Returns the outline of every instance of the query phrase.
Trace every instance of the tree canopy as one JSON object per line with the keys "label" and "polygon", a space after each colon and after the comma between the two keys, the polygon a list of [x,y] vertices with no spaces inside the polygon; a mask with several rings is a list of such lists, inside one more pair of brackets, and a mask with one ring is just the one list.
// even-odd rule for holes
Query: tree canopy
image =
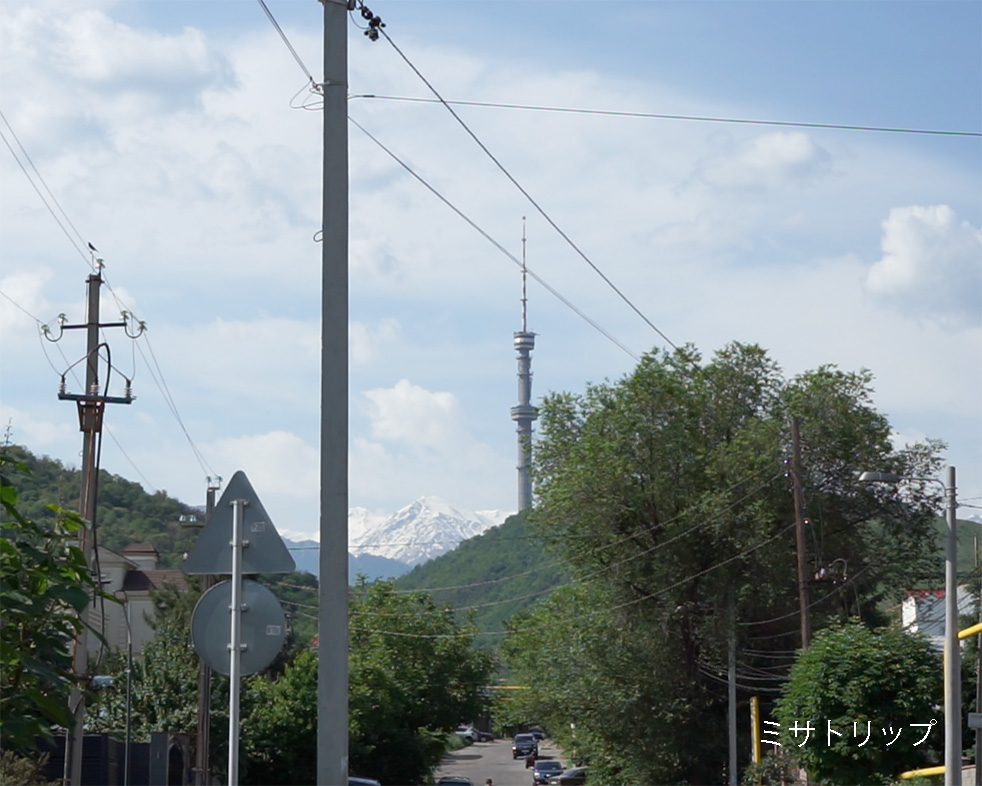
{"label": "tree canopy", "polygon": [[0,607],[3,617],[0,633],[0,744],[6,750],[27,751],[35,749],[38,740],[52,741],[51,725],[72,726],[73,718],[68,709],[69,692],[78,681],[72,670],[71,649],[73,640],[85,628],[82,613],[92,597],[102,594],[76,542],[85,522],[76,515],[53,505],[44,519],[37,521],[22,514],[18,507],[18,497],[11,470],[27,471],[4,455],[0,454],[0,502],[2,506],[0,549]]}
{"label": "tree canopy", "polygon": [[[384,783],[422,782],[445,751],[447,735],[460,723],[471,721],[486,710],[485,687],[490,680],[491,655],[473,648],[474,630],[456,621],[453,611],[436,605],[423,592],[400,593],[388,581],[369,585],[364,582],[353,589],[349,607],[349,766],[352,773],[380,779]],[[312,784],[316,782],[317,736],[317,664],[315,648],[304,646],[290,651],[266,672],[243,679],[241,696],[240,775],[243,784]],[[133,740],[147,740],[151,731],[163,729],[185,733],[195,740],[198,659],[189,638],[190,618],[196,595],[169,590],[155,593],[155,636],[133,665],[131,719]],[[113,732],[122,738],[125,725],[126,656],[119,652],[101,668],[115,678],[113,687],[99,693],[89,715],[91,730]],[[213,775],[224,773],[228,759],[228,678],[213,673],[212,685],[210,762]]]}
{"label": "tree canopy", "polygon": [[[762,348],[732,343],[704,362],[692,348],[646,355],[632,374],[617,382],[592,385],[582,394],[558,393],[547,396],[540,411],[540,437],[535,453],[536,502],[531,518],[537,531],[569,565],[575,585],[554,599],[556,613],[536,613],[530,618],[542,638],[561,648],[536,659],[527,619],[505,649],[519,681],[530,686],[527,700],[553,730],[574,727],[578,740],[589,739],[592,767],[610,782],[717,782],[724,776],[726,759],[725,708],[728,640],[737,641],[741,697],[753,690],[773,700],[787,676],[787,654],[800,645],[793,500],[790,481],[791,420],[801,423],[808,579],[828,568],[837,581],[811,586],[811,613],[815,628],[851,615],[877,621],[879,602],[934,568],[933,498],[917,487],[902,503],[890,492],[857,483],[858,472],[871,468],[925,477],[937,471],[939,442],[895,449],[891,444],[889,422],[872,404],[872,374],[827,366],[787,379]],[[596,685],[609,685],[631,711],[595,715],[582,707],[583,697],[596,695]],[[539,689],[554,684],[557,658],[571,671],[561,690]]]}

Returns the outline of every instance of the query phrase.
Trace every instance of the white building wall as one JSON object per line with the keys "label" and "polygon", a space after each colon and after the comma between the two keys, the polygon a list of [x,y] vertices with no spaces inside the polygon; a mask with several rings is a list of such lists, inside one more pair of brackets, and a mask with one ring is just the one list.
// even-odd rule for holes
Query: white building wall
{"label": "white building wall", "polygon": [[[941,651],[944,645],[945,621],[945,590],[911,590],[902,603],[901,616],[904,629],[920,633],[928,638],[934,648]],[[957,596],[958,613],[960,617],[970,615],[976,618],[978,614],[976,599],[969,587],[959,585]]]}

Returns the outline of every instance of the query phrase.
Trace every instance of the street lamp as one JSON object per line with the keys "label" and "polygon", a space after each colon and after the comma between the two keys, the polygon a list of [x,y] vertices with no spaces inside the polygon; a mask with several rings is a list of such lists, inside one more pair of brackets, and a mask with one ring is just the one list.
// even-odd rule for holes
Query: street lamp
{"label": "street lamp", "polygon": [[907,477],[885,472],[863,472],[859,478],[859,482],[882,482],[895,484],[907,480],[912,480],[938,483],[944,488],[946,499],[945,597],[944,676],[945,766],[945,786],[962,786],[961,750],[962,746],[961,719],[960,652],[958,635],[957,580],[956,491],[955,468],[950,465],[947,469],[947,484],[933,478]]}

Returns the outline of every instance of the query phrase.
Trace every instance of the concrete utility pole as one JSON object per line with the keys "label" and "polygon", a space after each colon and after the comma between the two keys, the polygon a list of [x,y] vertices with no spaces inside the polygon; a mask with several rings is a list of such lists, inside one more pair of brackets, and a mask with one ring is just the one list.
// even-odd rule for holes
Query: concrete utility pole
{"label": "concrete utility pole", "polygon": [[802,649],[809,647],[810,637],[809,601],[804,528],[804,506],[801,477],[802,476],[800,426],[798,418],[793,418],[791,426],[792,432],[792,469],[797,555],[798,587],[799,591],[800,623]]}
{"label": "concrete utility pole", "polygon": [[321,786],[347,786],[348,715],[347,544],[348,481],[347,462],[348,437],[348,169],[347,102],[347,4],[340,0],[324,0],[324,49],[322,309],[320,549],[319,554],[317,783]]}
{"label": "concrete utility pole", "polygon": [[[96,517],[98,440],[101,434],[105,403],[129,403],[133,400],[128,386],[124,397],[112,397],[100,393],[99,368],[99,329],[105,327],[126,327],[126,322],[100,324],[100,312],[101,260],[97,260],[97,272],[87,277],[88,297],[86,324],[77,325],[62,325],[62,330],[85,329],[87,334],[85,364],[86,368],[85,389],[81,394],[70,394],[65,391],[65,378],[63,374],[59,399],[76,401],[80,427],[83,434],[82,483],[80,499],[80,514],[94,529]],[[74,719],[72,729],[67,733],[63,777],[66,786],[78,786],[81,781],[82,751],[84,738],[85,696],[76,685],[71,691],[69,707]],[[88,668],[88,630],[84,626],[74,641],[73,671],[79,681],[85,678]],[[93,571],[94,535],[84,528],[80,532],[80,546],[87,567]],[[94,577],[97,583],[101,578],[97,572]],[[87,607],[82,615],[89,613]]]}
{"label": "concrete utility pole", "polygon": [[946,504],[945,622],[944,706],[945,710],[945,782],[947,786],[962,786],[962,726],[961,703],[961,653],[958,635],[957,574],[957,528],[956,471],[954,466],[948,466],[945,486]]}

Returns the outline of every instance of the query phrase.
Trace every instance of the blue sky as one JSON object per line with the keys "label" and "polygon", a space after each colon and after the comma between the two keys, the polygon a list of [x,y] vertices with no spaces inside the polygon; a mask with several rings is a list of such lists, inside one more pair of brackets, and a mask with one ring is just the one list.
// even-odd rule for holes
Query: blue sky
{"label": "blue sky", "polygon": [[[147,323],[149,343],[109,330],[114,365],[134,377],[135,404],[109,408],[103,467],[194,504],[203,499],[206,475],[246,471],[279,530],[317,532],[320,272],[321,115],[304,109],[306,77],[258,5],[249,1],[6,2],[0,6],[1,131],[32,176],[17,139],[71,221],[62,231],[8,150],[0,151],[0,352],[0,413],[15,442],[76,465],[81,441],[72,405],[56,400],[59,374],[85,351],[78,331],[55,344],[38,341],[38,323],[83,322],[87,261],[77,234],[99,247],[112,288],[103,301],[106,318],[117,318],[120,303]],[[825,364],[874,372],[877,406],[889,416],[899,443],[933,437],[946,441],[964,502],[982,505],[982,141],[979,137],[889,133],[459,106],[457,113],[547,213],[675,344],[692,342],[707,355],[733,340],[763,344],[789,376]],[[976,2],[559,2],[374,0],[391,39],[447,100],[659,114],[971,132],[982,131],[982,5]],[[473,509],[515,508],[515,429],[507,411],[517,402],[512,332],[520,327],[520,280],[515,266],[352,125],[350,137],[350,503],[388,513],[427,493]],[[528,265],[636,355],[665,343],[580,260],[439,104],[352,97],[348,114],[516,257],[526,216]],[[625,375],[635,361],[532,281],[528,326],[539,334],[533,362],[535,397]],[[389,43],[370,41],[349,25],[350,95],[433,97]],[[314,0],[266,0],[304,64],[319,80],[322,67],[321,5]],[[166,402],[168,392],[197,454]]]}

